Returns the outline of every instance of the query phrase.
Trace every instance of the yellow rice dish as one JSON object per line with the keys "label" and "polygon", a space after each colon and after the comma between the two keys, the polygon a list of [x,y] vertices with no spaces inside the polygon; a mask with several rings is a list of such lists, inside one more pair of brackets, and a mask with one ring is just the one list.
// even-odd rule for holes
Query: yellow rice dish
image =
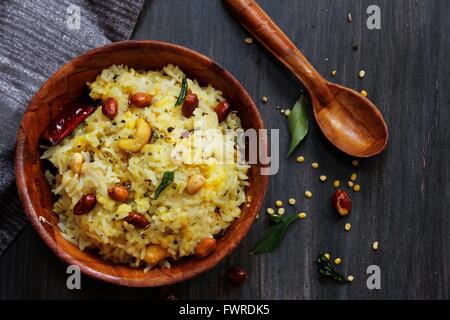
{"label": "yellow rice dish", "polygon": [[[201,87],[196,80],[186,79],[184,73],[177,67],[169,65],[158,71],[139,72],[125,66],[113,66],[102,71],[89,86],[91,98],[103,101],[103,107],[99,107],[69,136],[60,143],[45,150],[41,158],[49,160],[57,170],[56,173],[45,172],[53,193],[60,196],[54,205],[54,212],[58,214],[60,219],[59,227],[64,238],[76,245],[82,250],[96,248],[103,258],[118,263],[125,263],[135,267],[143,267],[147,270],[155,266],[170,267],[170,262],[189,255],[206,256],[214,250],[215,242],[214,237],[224,232],[241,213],[240,206],[246,201],[245,190],[249,166],[237,160],[240,155],[236,143],[236,137],[227,133],[229,128],[233,130],[241,128],[240,118],[232,111],[222,120],[217,108],[225,100],[221,92],[211,86]],[[195,108],[189,115],[185,115],[185,105],[175,105],[185,87],[189,88],[184,102],[193,97],[197,99]],[[142,107],[139,97],[133,100],[136,93],[142,93],[151,98],[151,103]]]}

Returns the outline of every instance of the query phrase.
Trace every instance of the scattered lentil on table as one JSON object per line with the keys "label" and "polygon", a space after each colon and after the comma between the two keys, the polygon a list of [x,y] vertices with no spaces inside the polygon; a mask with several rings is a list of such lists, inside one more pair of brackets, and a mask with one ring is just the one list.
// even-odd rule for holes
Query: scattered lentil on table
{"label": "scattered lentil on table", "polygon": [[348,22],[351,23],[352,23],[352,17],[351,13],[348,13],[347,18]]}
{"label": "scattered lentil on table", "polygon": [[375,241],[372,246],[373,250],[378,250],[379,246],[379,242],[377,241]]}

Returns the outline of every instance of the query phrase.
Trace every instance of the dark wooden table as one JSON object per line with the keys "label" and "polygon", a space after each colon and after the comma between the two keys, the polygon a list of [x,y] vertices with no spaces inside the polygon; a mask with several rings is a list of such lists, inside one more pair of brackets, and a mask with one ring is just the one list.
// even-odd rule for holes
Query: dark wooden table
{"label": "dark wooden table", "polygon": [[[247,45],[242,41],[247,35],[227,13],[218,0],[155,0],[147,2],[133,36],[137,39],[156,39],[187,46],[211,57],[237,77],[255,100],[268,128],[279,128],[281,137],[280,172],[271,178],[264,207],[273,206],[276,199],[297,198],[296,210],[308,212],[308,218],[293,225],[279,249],[269,254],[249,256],[251,249],[269,223],[263,211],[249,234],[233,254],[214,269],[192,280],[167,288],[183,299],[429,299],[450,297],[450,141],[449,58],[450,52],[450,2],[445,0],[428,1],[424,0],[260,0],[261,5],[293,40],[321,73],[330,78],[330,70],[337,69],[335,81],[358,90],[366,89],[371,99],[379,106],[390,128],[390,140],[387,150],[379,157],[363,161],[358,168],[352,167],[350,159],[337,152],[323,139],[314,123],[307,138],[292,158],[285,158],[289,139],[285,117],[276,110],[276,106],[290,107],[298,97],[301,87],[289,73],[257,44]],[[66,285],[66,268],[43,243],[30,225],[23,232],[0,259],[0,298],[32,298],[73,299],[104,298],[147,299],[160,296],[165,290],[121,288],[82,277],[82,290],[67,290]],[[350,217],[343,220],[336,217],[329,202],[333,192],[331,181],[336,178],[346,183],[351,172],[358,172],[362,191],[352,195],[354,208]],[[342,258],[341,271],[356,276],[353,285],[342,285],[321,281],[316,273],[315,260],[318,254],[325,251]],[[225,267],[238,264],[249,272],[249,280],[243,285],[235,288],[221,278]],[[382,30],[368,30],[366,8],[375,3],[381,8]],[[366,267],[377,264],[381,270],[381,290],[369,290],[366,285]],[[303,193],[308,188],[315,194],[311,200],[304,200]],[[301,165],[295,162],[296,155],[303,155],[307,161]],[[325,185],[318,181],[320,173],[329,176]],[[314,160],[320,164],[320,170],[312,170],[310,165]],[[380,241],[379,251],[372,251],[372,242]],[[366,70],[366,77],[360,80],[357,75],[360,69]],[[350,232],[343,231],[345,222],[353,224]],[[260,102],[265,94],[271,101],[265,105]],[[347,13],[352,13],[352,24],[347,21]]]}

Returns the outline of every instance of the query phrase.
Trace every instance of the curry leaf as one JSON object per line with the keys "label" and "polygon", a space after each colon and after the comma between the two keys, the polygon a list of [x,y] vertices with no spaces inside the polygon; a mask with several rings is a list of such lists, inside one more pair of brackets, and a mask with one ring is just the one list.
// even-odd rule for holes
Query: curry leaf
{"label": "curry leaf", "polygon": [[308,111],[309,105],[308,98],[303,94],[295,104],[288,116],[288,127],[291,137],[291,141],[288,153],[288,157],[290,156],[297,146],[305,137],[308,131]]}
{"label": "curry leaf", "polygon": [[329,258],[327,258],[325,254],[320,254],[317,260],[317,269],[320,275],[330,278],[338,282],[343,283],[347,282],[347,281],[343,275],[336,271],[329,260]]}
{"label": "curry leaf", "polygon": [[[272,226],[268,229],[266,231],[262,237],[257,243],[254,249],[251,253],[251,255],[258,253],[265,253],[270,252],[276,249],[279,245],[283,239],[286,232],[291,223],[298,219],[297,215],[294,214],[289,216],[278,216],[272,220],[276,222],[276,224]],[[282,217],[282,219],[277,218]]]}
{"label": "curry leaf", "polygon": [[175,104],[175,106],[177,106],[181,105],[184,101],[187,94],[188,89],[188,85],[186,77],[185,76],[182,80],[181,89],[179,96]]}
{"label": "curry leaf", "polygon": [[174,181],[174,171],[167,171],[166,173],[165,171],[162,179],[155,192],[154,199],[157,199],[162,192]]}

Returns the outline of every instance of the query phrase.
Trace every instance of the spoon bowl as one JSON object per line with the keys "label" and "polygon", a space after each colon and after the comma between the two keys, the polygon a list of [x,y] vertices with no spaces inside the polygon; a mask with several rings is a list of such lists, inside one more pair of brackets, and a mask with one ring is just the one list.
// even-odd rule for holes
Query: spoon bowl
{"label": "spoon bowl", "polygon": [[341,151],[354,157],[365,158],[379,154],[385,149],[388,139],[388,129],[381,113],[371,101],[355,91],[340,85],[326,81],[314,68],[292,42],[254,0],[223,0],[225,5],[238,22],[259,41],[300,80],[310,93],[314,116],[319,127],[327,139]]}
{"label": "spoon bowl", "polygon": [[345,153],[352,156],[363,158],[371,157],[380,153],[386,146],[388,138],[388,132],[387,127],[380,112],[377,108],[371,101],[355,91],[340,85],[329,82],[327,84],[333,94],[333,99],[325,106],[322,102],[314,96],[312,96],[312,102],[313,112],[317,123],[326,138],[336,147]]}

